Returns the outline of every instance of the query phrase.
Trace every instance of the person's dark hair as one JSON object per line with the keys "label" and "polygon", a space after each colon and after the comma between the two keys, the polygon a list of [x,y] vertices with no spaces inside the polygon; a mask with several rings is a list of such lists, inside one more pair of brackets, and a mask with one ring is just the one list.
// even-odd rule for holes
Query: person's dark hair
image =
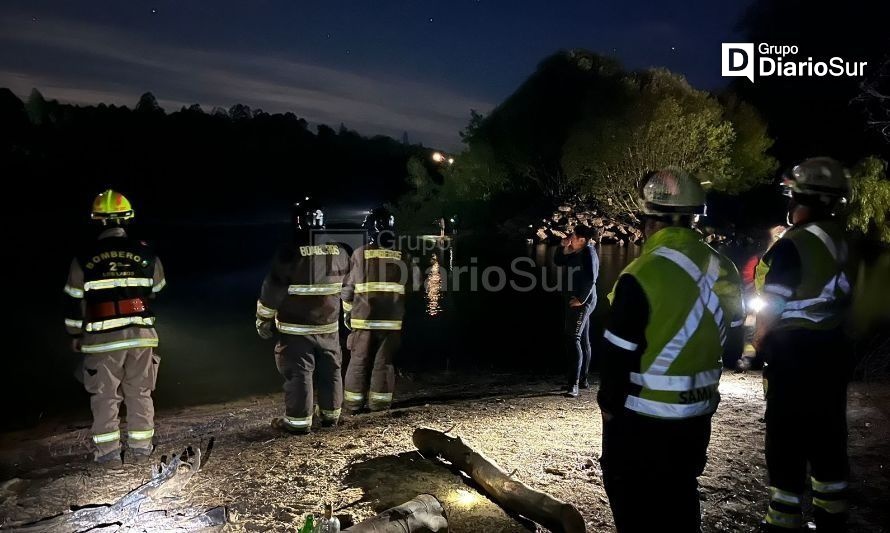
{"label": "person's dark hair", "polygon": [[578,224],[574,229],[573,233],[579,237],[594,241],[596,241],[598,236],[598,231],[596,228],[582,224]]}

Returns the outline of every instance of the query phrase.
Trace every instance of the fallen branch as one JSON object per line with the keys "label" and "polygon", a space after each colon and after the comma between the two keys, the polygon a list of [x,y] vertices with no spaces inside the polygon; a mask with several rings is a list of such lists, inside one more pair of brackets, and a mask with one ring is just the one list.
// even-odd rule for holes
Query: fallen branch
{"label": "fallen branch", "polygon": [[442,457],[469,476],[503,507],[542,525],[553,531],[568,533],[583,533],[587,530],[583,517],[573,506],[556,499],[545,493],[529,487],[523,483],[514,479],[491,460],[469,447],[458,437],[451,437],[439,431],[426,428],[417,428],[413,435],[413,443],[423,455],[429,458]]}
{"label": "fallen branch", "polygon": [[428,494],[422,494],[403,504],[385,511],[371,518],[344,530],[344,533],[427,533],[448,532],[447,518],[444,509],[438,499]]}
{"label": "fallen branch", "polygon": [[192,517],[169,513],[164,510],[141,512],[143,505],[151,501],[176,496],[201,466],[201,452],[198,448],[189,461],[185,452],[179,456],[174,455],[169,463],[153,468],[152,479],[133,490],[113,504],[88,505],[59,515],[24,524],[14,524],[8,528],[0,528],[4,531],[14,531],[20,533],[79,533],[94,530],[109,531],[125,531],[135,528],[139,531],[159,532],[177,529],[188,531],[206,530],[224,525],[227,521],[226,507],[218,507]]}

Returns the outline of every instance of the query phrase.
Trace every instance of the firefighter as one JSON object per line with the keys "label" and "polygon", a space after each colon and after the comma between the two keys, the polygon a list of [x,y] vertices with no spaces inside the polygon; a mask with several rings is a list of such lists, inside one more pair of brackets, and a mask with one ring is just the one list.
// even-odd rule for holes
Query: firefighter
{"label": "firefighter", "polygon": [[346,343],[351,355],[345,379],[344,404],[353,414],[367,406],[371,411],[387,410],[392,404],[395,385],[394,357],[400,347],[402,325],[405,309],[406,286],[410,275],[406,260],[398,246],[394,232],[395,218],[388,209],[381,207],[372,211],[365,219],[364,226],[370,243],[357,249],[352,255],[350,271],[344,283],[342,296],[347,325],[352,330]]}
{"label": "firefighter", "polygon": [[712,418],[719,401],[718,387],[724,350],[741,351],[741,328],[744,318],[740,277],[733,263],[703,242],[700,234],[692,229],[693,220],[705,210],[705,194],[698,180],[678,169],[664,169],[644,176],[641,200],[646,240],[641,255],[622,272],[611,295],[612,305],[604,335],[599,402],[603,417],[602,466],[604,482],[618,532],[700,531],[700,511],[697,478],[704,471]]}
{"label": "firefighter", "polygon": [[155,388],[160,359],[156,352],[159,343],[150,302],[166,283],[161,262],[147,243],[131,238],[124,227],[134,218],[134,211],[126,196],[110,189],[97,196],[93,202],[91,218],[102,226],[97,241],[90,244],[72,261],[64,291],[69,299],[69,311],[65,320],[67,331],[72,337],[72,350],[83,354],[83,382],[91,397],[91,408],[93,416],[92,439],[95,446],[95,462],[108,467],[119,467],[122,462],[119,410],[122,400],[126,406],[126,444],[133,461],[140,464],[148,462],[153,449],[154,423],[154,408],[151,394]]}
{"label": "firefighter", "polygon": [[816,525],[819,532],[844,531],[847,508],[846,392],[848,379],[849,351],[842,327],[849,307],[851,290],[848,274],[848,248],[842,226],[835,215],[850,195],[850,175],[841,164],[829,158],[810,158],[797,166],[783,182],[783,193],[789,197],[788,221],[791,226],[767,253],[757,269],[757,285],[765,305],[758,314],[753,344],[766,364],[764,375],[767,404],[766,419],[766,455],[770,484],[770,503],[765,519],[767,531],[796,530],[802,528],[801,499],[806,486],[807,466],[809,462]]}
{"label": "firefighter", "polygon": [[324,229],[324,213],[320,205],[309,197],[294,205],[292,224],[295,238],[278,250],[269,273],[264,280],[256,309],[256,328],[261,339],[273,339],[277,330],[278,338],[274,350],[276,365],[284,379],[285,416],[272,419],[272,426],[292,434],[308,434],[312,426],[314,410],[314,384],[317,388],[320,420],[323,427],[335,426],[340,418],[342,399],[341,351],[339,337],[340,294],[343,280],[349,266],[349,255],[342,245],[335,243],[316,244],[318,232]]}

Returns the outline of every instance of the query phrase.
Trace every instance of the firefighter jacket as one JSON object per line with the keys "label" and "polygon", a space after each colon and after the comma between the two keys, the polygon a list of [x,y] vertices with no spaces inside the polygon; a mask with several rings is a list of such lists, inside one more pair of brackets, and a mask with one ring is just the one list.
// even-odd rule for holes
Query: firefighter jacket
{"label": "firefighter jacket", "polygon": [[[624,399],[623,407],[641,415],[665,419],[682,419],[712,414],[719,403],[718,387],[722,366],[722,359],[729,329],[743,326],[744,312],[739,274],[732,262],[701,241],[701,236],[689,228],[669,227],[659,231],[645,242],[641,255],[623,271],[610,298],[614,298],[613,312],[635,317],[635,324],[622,323],[623,316],[612,316],[604,336],[610,345],[609,352],[619,350],[618,354],[606,353],[604,359],[603,389],[599,402],[607,409],[614,409],[614,401],[607,398],[609,391],[620,391],[618,395]],[[624,383],[613,383],[615,374],[607,369],[618,361],[632,361],[619,378]],[[633,309],[626,308],[629,294],[635,294]]]}
{"label": "firefighter jacket", "polygon": [[780,314],[774,330],[794,329],[798,328],[827,330],[839,327],[845,319],[850,300],[851,288],[847,272],[848,264],[848,248],[842,227],[832,219],[793,226],[783,236],[764,256],[757,268],[755,284],[772,310]]}
{"label": "firefighter jacket", "polygon": [[82,353],[103,353],[141,347],[157,347],[158,339],[155,329],[155,316],[151,308],[151,300],[166,284],[163,268],[160,261],[146,242],[130,238],[122,227],[114,227],[101,232],[98,239],[72,261],[64,291],[68,299],[68,311],[64,322],[70,335],[82,338]]}
{"label": "firefighter jacket", "polygon": [[400,250],[384,248],[375,243],[360,247],[352,254],[350,271],[344,283],[342,294],[345,311],[351,315],[350,324],[351,329],[401,331],[405,309],[406,286],[413,277],[404,253]]}
{"label": "firefighter jacket", "polygon": [[334,333],[339,331],[340,297],[343,280],[349,268],[349,255],[342,245],[330,243],[321,245],[309,245],[289,244],[282,247],[275,256],[270,273],[265,278],[257,305],[256,317],[258,329],[265,322],[274,320],[275,326],[280,333],[290,335],[316,335]]}

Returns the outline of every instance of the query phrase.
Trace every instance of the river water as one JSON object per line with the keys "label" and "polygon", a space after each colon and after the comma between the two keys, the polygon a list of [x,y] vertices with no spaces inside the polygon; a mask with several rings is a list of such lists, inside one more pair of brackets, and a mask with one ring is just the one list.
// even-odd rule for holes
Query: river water
{"label": "river water", "polygon": [[[427,249],[415,255],[424,274],[424,285],[409,295],[403,345],[397,364],[404,372],[524,372],[543,375],[562,372],[565,363],[562,330],[564,304],[552,258],[555,248],[496,238],[462,235],[445,247],[427,239]],[[155,399],[160,408],[227,400],[247,395],[280,390],[281,380],[275,368],[271,343],[258,339],[254,327],[255,301],[274,249],[287,237],[286,225],[190,225],[134,228],[133,233],[156,243],[167,274],[168,285],[156,302],[162,362]],[[26,265],[20,282],[9,289],[21,312],[14,334],[8,338],[8,382],[3,391],[7,405],[16,405],[3,427],[27,426],[45,417],[88,408],[87,396],[73,376],[79,357],[69,352],[62,325],[64,300],[61,291],[74,245],[73,241],[57,248],[47,247],[39,262]],[[601,302],[591,328],[597,336],[604,308],[602,303],[621,269],[640,252],[636,247],[607,246],[600,250],[601,270],[597,287]],[[496,266],[505,270],[507,279],[518,283],[519,289],[508,284],[501,290],[486,290],[479,276]],[[519,258],[518,275],[510,267]],[[489,272],[489,279],[497,282],[497,276]]]}

